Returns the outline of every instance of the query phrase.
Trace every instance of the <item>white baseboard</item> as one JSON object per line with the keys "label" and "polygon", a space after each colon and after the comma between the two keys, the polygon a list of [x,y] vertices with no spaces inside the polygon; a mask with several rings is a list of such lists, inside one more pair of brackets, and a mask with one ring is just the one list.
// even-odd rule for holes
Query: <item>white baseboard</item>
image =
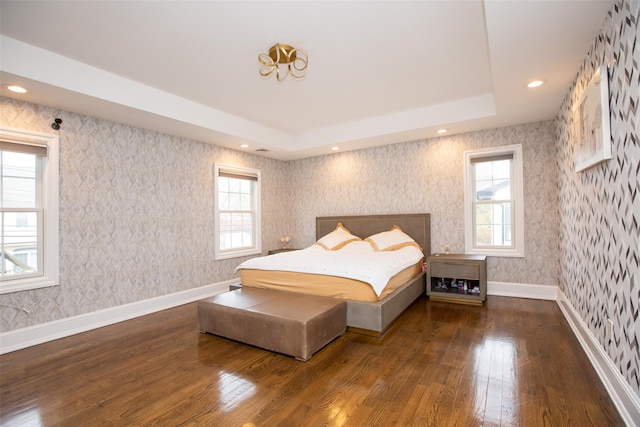
{"label": "white baseboard", "polygon": [[521,298],[548,300],[557,300],[558,287],[549,285],[540,285],[516,283],[496,282],[488,281],[487,286],[487,295],[503,296]]}
{"label": "white baseboard", "polygon": [[179,292],[80,315],[6,332],[0,334],[0,355],[39,344],[73,335],[159,311],[195,301],[227,291],[230,285],[238,283],[238,278]]}
{"label": "white baseboard", "polygon": [[640,398],[633,390],[613,363],[609,356],[561,290],[558,290],[558,298],[557,302],[567,321],[588,357],[627,426],[640,426]]}

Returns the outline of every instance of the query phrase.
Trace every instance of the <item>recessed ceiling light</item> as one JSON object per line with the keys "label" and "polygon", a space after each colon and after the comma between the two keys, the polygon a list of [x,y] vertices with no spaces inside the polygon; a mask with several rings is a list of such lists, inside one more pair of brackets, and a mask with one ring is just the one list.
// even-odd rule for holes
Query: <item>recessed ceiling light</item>
{"label": "recessed ceiling light", "polygon": [[447,132],[449,130],[447,129],[444,128],[437,130],[438,135],[439,134],[443,134]]}
{"label": "recessed ceiling light", "polygon": [[339,149],[339,147],[335,146],[330,149],[334,151],[340,150]]}
{"label": "recessed ceiling light", "polygon": [[28,92],[29,91],[25,88],[21,86],[17,85],[6,85],[5,87],[10,91],[23,94]]}
{"label": "recessed ceiling light", "polygon": [[536,80],[529,82],[527,85],[528,88],[535,88],[543,85],[546,82],[543,80]]}
{"label": "recessed ceiling light", "polygon": [[247,144],[241,144],[241,146],[239,147],[243,148],[247,148],[250,146]]}

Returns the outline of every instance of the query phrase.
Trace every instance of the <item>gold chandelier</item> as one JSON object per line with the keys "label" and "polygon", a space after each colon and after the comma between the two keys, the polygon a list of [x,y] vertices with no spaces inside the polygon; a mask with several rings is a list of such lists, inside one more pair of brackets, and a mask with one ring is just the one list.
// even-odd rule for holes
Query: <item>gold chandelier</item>
{"label": "gold chandelier", "polygon": [[[285,79],[287,75],[291,75],[292,78],[299,79],[305,76],[308,64],[308,57],[306,51],[288,45],[280,44],[276,44],[269,49],[269,54],[259,54],[258,59],[260,66],[260,75],[267,78],[275,70],[277,80],[281,81]],[[281,74],[281,66],[284,71]]]}

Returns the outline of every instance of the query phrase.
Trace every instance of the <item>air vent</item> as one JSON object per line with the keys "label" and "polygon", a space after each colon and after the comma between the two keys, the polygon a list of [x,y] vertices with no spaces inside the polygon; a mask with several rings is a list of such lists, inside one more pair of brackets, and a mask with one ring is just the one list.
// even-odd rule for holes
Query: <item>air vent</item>
{"label": "air vent", "polygon": [[270,151],[267,149],[261,148],[254,151],[258,152],[266,152]]}

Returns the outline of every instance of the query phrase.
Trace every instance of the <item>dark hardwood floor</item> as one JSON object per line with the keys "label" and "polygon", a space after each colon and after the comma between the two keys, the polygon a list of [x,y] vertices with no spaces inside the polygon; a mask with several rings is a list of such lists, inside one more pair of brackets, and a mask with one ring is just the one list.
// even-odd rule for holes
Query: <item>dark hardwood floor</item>
{"label": "dark hardwood floor", "polygon": [[620,426],[624,424],[555,302],[489,296],[484,308],[429,301],[423,296],[409,308],[381,339],[347,332],[305,362],[210,335],[198,333],[195,303],[0,356],[0,424],[4,426],[140,426],[145,425],[180,426],[463,426]]}

